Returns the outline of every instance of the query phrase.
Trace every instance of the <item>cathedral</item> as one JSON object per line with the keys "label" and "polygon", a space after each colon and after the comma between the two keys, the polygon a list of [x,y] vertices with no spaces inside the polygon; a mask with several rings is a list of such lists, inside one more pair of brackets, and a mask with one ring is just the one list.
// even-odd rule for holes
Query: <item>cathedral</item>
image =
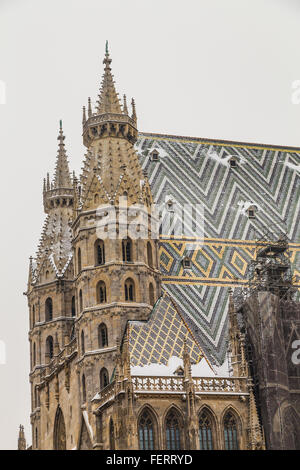
{"label": "cathedral", "polygon": [[[299,257],[299,149],[274,146],[145,133],[138,131],[136,105],[132,99],[130,110],[125,97],[120,101],[113,78],[110,55],[106,46],[103,77],[97,103],[83,108],[82,133],[86,151],[80,178],[70,172],[62,123],[59,127],[57,159],[53,179],[47,174],[43,187],[43,204],[46,217],[36,256],[30,259],[27,292],[29,319],[32,450],[243,450],[300,448],[300,367],[291,362],[293,343],[300,338],[300,310],[297,293],[300,286]],[[190,229],[182,235],[180,209],[190,204]],[[192,229],[200,205],[203,209],[202,232]],[[21,425],[17,448],[26,449],[24,430]]]}

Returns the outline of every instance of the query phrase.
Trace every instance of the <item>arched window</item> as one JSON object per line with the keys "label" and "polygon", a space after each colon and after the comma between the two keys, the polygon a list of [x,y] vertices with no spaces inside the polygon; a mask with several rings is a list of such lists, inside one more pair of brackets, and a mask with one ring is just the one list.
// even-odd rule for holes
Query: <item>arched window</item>
{"label": "arched window", "polygon": [[107,346],[108,346],[108,342],[107,329],[106,325],[103,323],[101,323],[98,328],[98,342],[99,348],[103,348]]}
{"label": "arched window", "polygon": [[152,415],[148,409],[144,409],[139,419],[138,425],[139,441],[139,448],[142,450],[155,450],[154,435],[154,425]]}
{"label": "arched window", "polygon": [[34,389],[34,405],[36,409],[39,405],[39,401],[38,390],[37,384]]}
{"label": "arched window", "polygon": [[86,387],[85,376],[83,373],[82,377],[82,381],[81,379],[82,385],[82,398],[83,402],[86,402]]}
{"label": "arched window", "polygon": [[96,240],[95,245],[95,265],[97,266],[105,264],[105,248],[103,240]]}
{"label": "arched window", "polygon": [[81,334],[81,348],[82,356],[85,352],[85,341],[84,332],[82,329]]}
{"label": "arched window", "polygon": [[106,286],[104,281],[99,281],[99,282],[97,285],[97,302],[100,303],[106,303],[107,299],[106,294]]}
{"label": "arched window", "polygon": [[82,290],[80,290],[79,293],[79,306],[80,314],[83,308],[83,299]]}
{"label": "arched window", "polygon": [[180,426],[178,413],[173,409],[171,409],[168,413],[166,419],[166,444],[167,450],[180,450],[181,448]]}
{"label": "arched window", "polygon": [[203,411],[202,411],[199,417],[199,432],[200,450],[213,450],[212,424],[212,420],[210,414],[205,410]]}
{"label": "arched window", "polygon": [[112,419],[110,420],[109,431],[110,446],[110,450],[115,450],[115,443],[114,428],[114,424]]}
{"label": "arched window", "polygon": [[48,336],[46,340],[46,356],[47,354],[50,359],[54,358],[53,357],[53,350],[54,352],[53,345],[53,340],[52,336]]}
{"label": "arched window", "polygon": [[76,314],[75,298],[75,296],[73,296],[71,302],[71,312],[73,318]]}
{"label": "arched window", "polygon": [[154,297],[154,288],[152,283],[150,283],[149,286],[149,301],[150,305],[152,305],[153,306],[155,302]]}
{"label": "arched window", "polygon": [[35,324],[35,307],[33,304],[32,313],[32,326],[36,325]]}
{"label": "arched window", "polygon": [[127,238],[122,240],[122,251],[123,261],[126,262],[132,262],[132,242],[130,238]]}
{"label": "arched window", "polygon": [[153,263],[152,248],[151,244],[148,240],[147,245],[147,254],[148,266],[152,268],[153,267]]}
{"label": "arched window", "polygon": [[224,433],[225,449],[228,450],[238,450],[237,426],[236,419],[232,412],[228,411],[230,412],[227,412],[224,418]]}
{"label": "arched window", "polygon": [[53,305],[52,300],[50,297],[46,299],[45,306],[45,321],[51,321],[53,317]]}
{"label": "arched window", "polygon": [[100,372],[100,389],[102,389],[106,387],[109,383],[109,379],[108,372],[106,368],[102,368]]}
{"label": "arched window", "polygon": [[82,268],[81,259],[81,250],[82,249],[78,248],[77,257],[77,261],[78,273],[80,273]]}
{"label": "arched window", "polygon": [[33,368],[36,364],[36,344],[34,341],[33,346]]}
{"label": "arched window", "polygon": [[135,291],[134,282],[131,278],[127,278],[129,279],[126,279],[124,287],[125,287],[125,301],[134,301],[135,299]]}

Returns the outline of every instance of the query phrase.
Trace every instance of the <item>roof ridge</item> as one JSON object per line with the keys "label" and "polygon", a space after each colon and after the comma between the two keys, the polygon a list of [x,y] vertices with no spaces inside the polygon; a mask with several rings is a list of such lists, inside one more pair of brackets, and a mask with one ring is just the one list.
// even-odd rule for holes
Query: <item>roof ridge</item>
{"label": "roof ridge", "polygon": [[300,147],[287,146],[275,144],[269,144],[250,142],[239,141],[218,139],[199,137],[185,136],[169,134],[165,134],[144,132],[139,132],[139,137],[143,136],[144,137],[156,137],[167,138],[177,140],[189,140],[194,142],[215,144],[226,145],[245,146],[256,147],[263,148],[271,150],[273,149],[277,150],[281,149],[282,150],[292,150],[300,153]]}

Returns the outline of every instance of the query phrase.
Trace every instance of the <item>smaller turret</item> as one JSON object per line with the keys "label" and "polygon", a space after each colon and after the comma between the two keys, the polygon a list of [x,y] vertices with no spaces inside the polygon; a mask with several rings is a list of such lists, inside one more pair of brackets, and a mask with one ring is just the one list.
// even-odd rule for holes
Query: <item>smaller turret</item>
{"label": "smaller turret", "polygon": [[25,436],[24,429],[23,425],[20,425],[19,428],[18,445],[18,450],[26,450],[26,441]]}
{"label": "smaller turret", "polygon": [[62,128],[62,121],[60,121],[60,126],[58,138],[59,143],[55,171],[53,180],[50,185],[50,178],[48,172],[46,182],[44,179],[43,192],[44,209],[47,214],[53,208],[60,206],[72,206],[74,199],[73,189],[70,174],[68,162],[64,143],[65,137]]}

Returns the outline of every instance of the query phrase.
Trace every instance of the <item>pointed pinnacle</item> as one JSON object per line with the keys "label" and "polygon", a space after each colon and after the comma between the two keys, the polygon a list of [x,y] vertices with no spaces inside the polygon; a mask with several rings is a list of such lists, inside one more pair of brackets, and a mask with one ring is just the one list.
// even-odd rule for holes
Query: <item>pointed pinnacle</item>
{"label": "pointed pinnacle", "polygon": [[128,115],[128,111],[126,99],[126,95],[124,93],[123,98],[123,113],[127,115]]}

